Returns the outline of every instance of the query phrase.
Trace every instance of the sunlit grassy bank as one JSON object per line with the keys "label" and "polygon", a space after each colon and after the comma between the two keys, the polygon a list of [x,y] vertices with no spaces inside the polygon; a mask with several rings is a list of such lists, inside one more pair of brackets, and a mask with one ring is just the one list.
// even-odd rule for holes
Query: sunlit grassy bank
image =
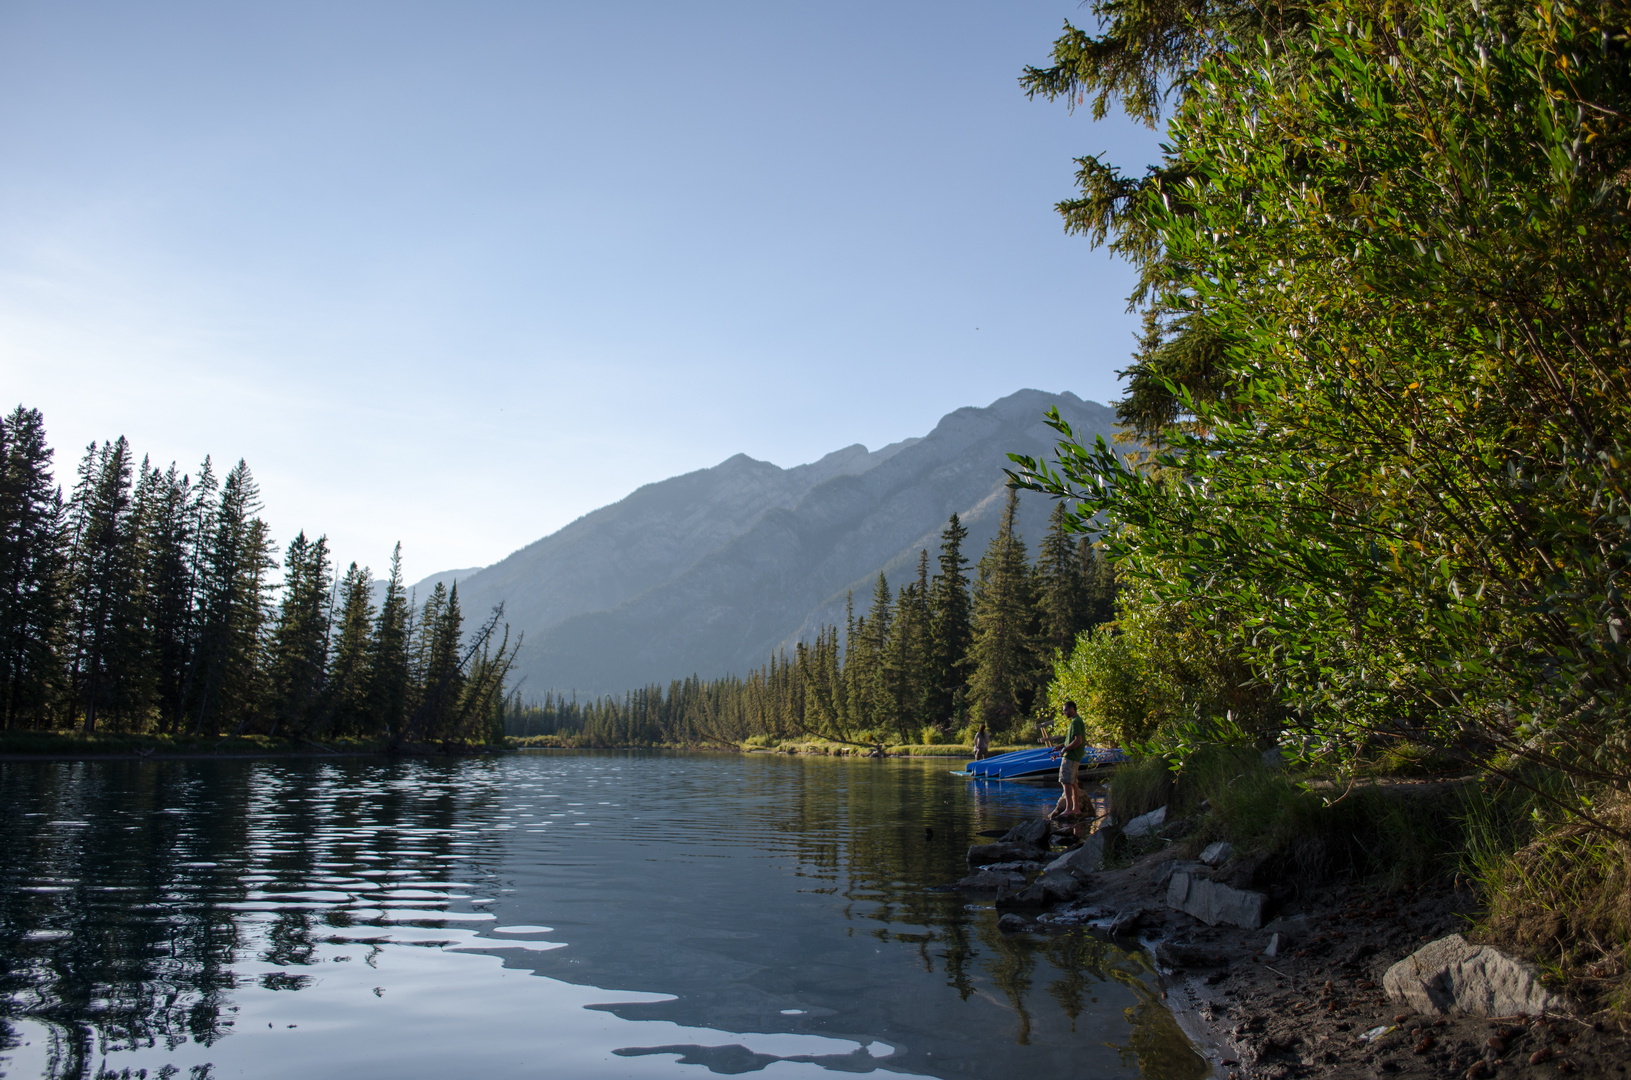
{"label": "sunlit grassy bank", "polygon": [[[832,756],[864,756],[872,752],[873,746],[816,739],[796,740],[757,736],[740,743],[719,744],[711,748],[766,753],[810,754]],[[620,745],[581,735],[557,734],[506,739],[506,746],[522,749],[599,749],[620,748]],[[926,757],[943,757],[955,759],[970,759],[975,755],[972,746],[961,744],[900,744],[884,743],[885,753],[891,756]],[[668,749],[706,749],[710,747],[664,743],[641,743],[640,747]],[[992,754],[1032,748],[1024,745],[992,747]]]}

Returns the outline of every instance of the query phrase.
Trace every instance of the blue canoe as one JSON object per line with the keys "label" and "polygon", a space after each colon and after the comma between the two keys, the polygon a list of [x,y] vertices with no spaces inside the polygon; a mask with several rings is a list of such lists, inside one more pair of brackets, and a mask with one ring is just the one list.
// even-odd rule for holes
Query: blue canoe
{"label": "blue canoe", "polygon": [[[1056,772],[1058,768],[1058,760],[1052,748],[1041,747],[1032,750],[1016,751],[997,755],[978,761],[972,761],[967,765],[966,775],[986,779],[1009,779],[1041,775]],[[1120,749],[1088,747],[1081,763],[1083,769],[1123,763],[1129,758]]]}

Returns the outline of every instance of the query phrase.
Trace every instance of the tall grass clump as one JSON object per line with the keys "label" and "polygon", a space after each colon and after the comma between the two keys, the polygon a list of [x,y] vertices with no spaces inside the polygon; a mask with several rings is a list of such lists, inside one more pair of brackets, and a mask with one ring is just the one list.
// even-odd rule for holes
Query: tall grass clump
{"label": "tall grass clump", "polygon": [[1479,933],[1551,969],[1572,992],[1609,1010],[1623,1023],[1631,1022],[1631,846],[1631,795],[1618,791],[1593,806],[1593,822],[1548,823],[1532,812],[1521,820],[1516,812],[1539,799],[1485,795],[1468,807],[1469,839],[1465,863],[1488,908]]}
{"label": "tall grass clump", "polygon": [[1123,824],[1135,817],[1170,804],[1173,786],[1172,774],[1167,759],[1158,755],[1151,755],[1131,761],[1116,768],[1107,783],[1110,812],[1116,821]]}
{"label": "tall grass clump", "polygon": [[1371,786],[1314,790],[1288,773],[1266,767],[1257,751],[1247,746],[1209,746],[1189,754],[1173,782],[1170,797],[1173,814],[1198,818],[1190,847],[1222,838],[1243,854],[1260,859],[1270,876],[1304,885],[1332,878],[1362,879],[1390,888],[1420,885],[1455,872],[1464,832],[1446,791],[1426,795],[1406,795]]}

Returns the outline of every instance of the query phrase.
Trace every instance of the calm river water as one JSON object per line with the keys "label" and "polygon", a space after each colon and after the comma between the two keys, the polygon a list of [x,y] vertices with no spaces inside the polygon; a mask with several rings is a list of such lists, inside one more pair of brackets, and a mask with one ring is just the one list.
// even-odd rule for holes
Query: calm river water
{"label": "calm river water", "polygon": [[7,1077],[318,1078],[694,1077],[762,1071],[771,1075],[872,1072],[941,1077],[1202,1077],[1207,1071],[1165,1010],[1145,955],[1084,932],[1050,937],[999,934],[992,904],[930,889],[962,875],[964,852],[978,830],[1005,827],[1052,805],[1046,787],[972,783],[948,774],[953,762],[744,755],[545,751],[470,762],[337,760],[0,763],[0,1073]]}

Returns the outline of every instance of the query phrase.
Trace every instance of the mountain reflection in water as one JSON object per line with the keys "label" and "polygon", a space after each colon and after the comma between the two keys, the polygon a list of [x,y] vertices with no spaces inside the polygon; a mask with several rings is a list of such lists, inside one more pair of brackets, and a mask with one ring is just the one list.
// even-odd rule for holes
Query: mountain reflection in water
{"label": "mountain reflection in water", "polygon": [[1051,937],[999,934],[991,905],[930,888],[957,878],[975,832],[1010,825],[1052,805],[1047,787],[970,783],[948,775],[951,762],[635,752],[545,752],[471,761],[328,761],[0,762],[0,1072],[9,1077],[340,1077],[673,1076],[748,1072],[879,1072],[944,1077],[1140,1076],[1188,1080],[1208,1071],[1163,1008],[1146,956],[1081,931]]}

